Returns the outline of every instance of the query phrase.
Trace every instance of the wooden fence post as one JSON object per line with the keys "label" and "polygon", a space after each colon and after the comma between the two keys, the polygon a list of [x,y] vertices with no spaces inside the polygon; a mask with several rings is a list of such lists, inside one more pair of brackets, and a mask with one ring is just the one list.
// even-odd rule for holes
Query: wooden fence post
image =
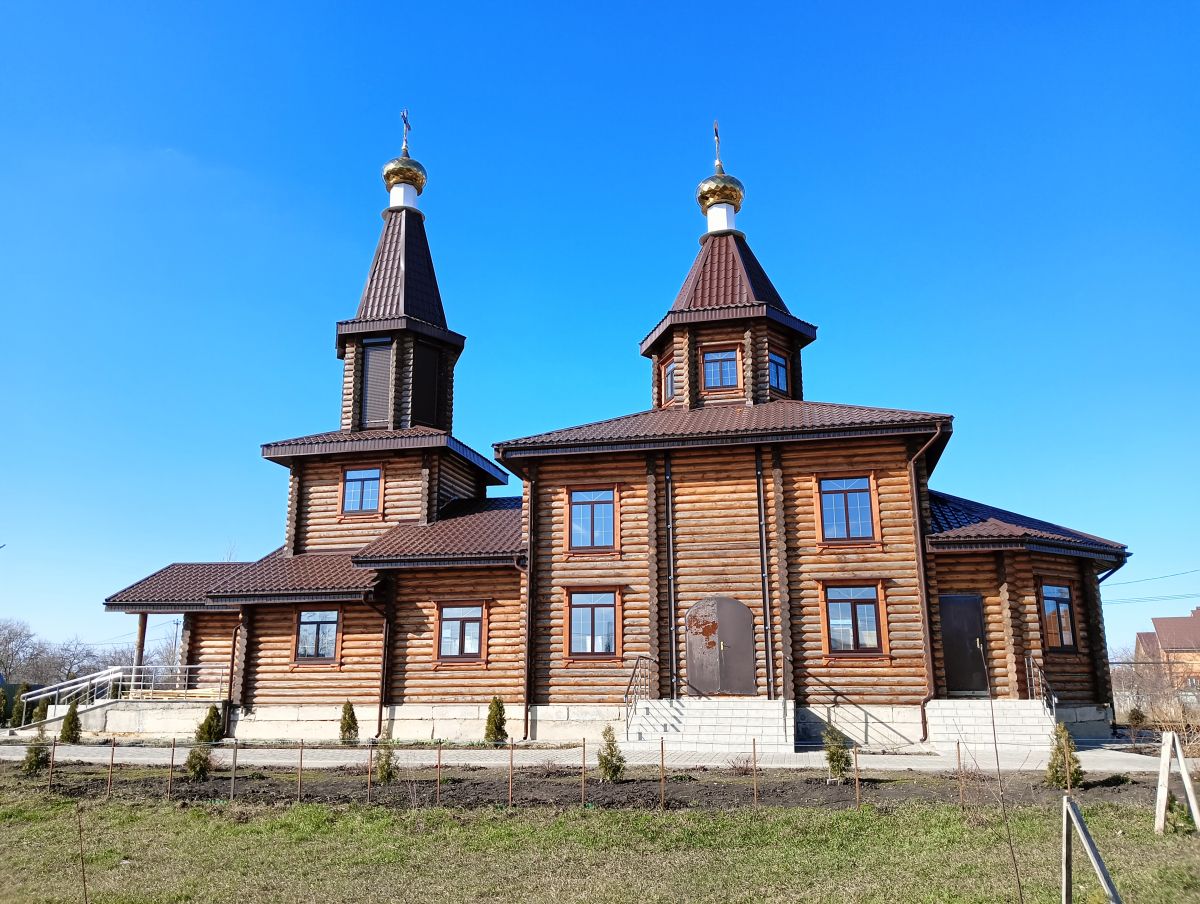
{"label": "wooden fence post", "polygon": [[581,771],[580,779],[581,783],[581,806],[586,805],[586,736],[582,740]]}
{"label": "wooden fence post", "polygon": [[172,737],[172,742],[167,781],[167,787],[166,798],[169,802],[171,799],[173,776],[173,772],[176,750],[176,738]]}
{"label": "wooden fence post", "polygon": [[1180,769],[1181,776],[1193,823],[1200,825],[1200,812],[1198,808],[1196,792],[1188,768],[1187,762],[1180,737],[1177,733],[1173,733],[1174,746]]}
{"label": "wooden fence post", "polygon": [[957,773],[958,788],[960,811],[965,811],[964,779],[962,767],[961,746],[961,741],[956,739]]}
{"label": "wooden fence post", "polygon": [[108,769],[106,789],[105,800],[110,800],[112,786],[116,744],[115,737],[110,740],[110,757]]}
{"label": "wooden fence post", "polygon": [[514,759],[515,743],[514,739],[510,737],[508,773],[508,806],[511,808],[513,804],[513,781]]}
{"label": "wooden fence post", "polygon": [[56,757],[57,738],[53,738],[50,755],[48,780],[47,787],[47,791],[52,790],[54,772]]}
{"label": "wooden fence post", "polygon": [[1155,807],[1155,818],[1154,829],[1155,833],[1160,835],[1165,833],[1171,755],[1173,743],[1173,732],[1163,732],[1162,737],[1160,755],[1160,764]]}
{"label": "wooden fence post", "polygon": [[435,805],[440,807],[440,794],[442,782],[442,745],[439,743],[437,750],[436,781],[435,796]]}
{"label": "wooden fence post", "polygon": [[1073,897],[1072,850],[1073,833],[1067,796],[1065,794],[1062,800],[1061,853],[1061,898],[1062,904],[1071,904]]}
{"label": "wooden fence post", "polygon": [[660,736],[660,810],[665,810],[665,739]]}
{"label": "wooden fence post", "polygon": [[235,796],[235,786],[237,765],[238,753],[238,739],[234,738],[231,760],[231,765],[230,786],[229,797],[231,804]]}
{"label": "wooden fence post", "polygon": [[367,767],[367,803],[370,804],[372,799],[372,779],[374,752],[375,748],[368,744]]}
{"label": "wooden fence post", "polygon": [[303,776],[304,739],[301,739],[299,745],[299,753],[297,777],[297,802],[302,801]]}
{"label": "wooden fence post", "polygon": [[758,788],[757,761],[756,738],[752,738],[752,749],[751,766],[752,770],[753,800],[754,806],[758,807]]}
{"label": "wooden fence post", "polygon": [[861,791],[859,765],[858,748],[857,743],[852,747],[853,756],[853,760],[855,787],[856,807],[861,809]]}

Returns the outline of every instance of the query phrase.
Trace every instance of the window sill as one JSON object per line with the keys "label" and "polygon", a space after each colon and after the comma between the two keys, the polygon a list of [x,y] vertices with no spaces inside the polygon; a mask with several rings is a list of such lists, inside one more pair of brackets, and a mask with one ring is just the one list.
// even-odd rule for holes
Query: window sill
{"label": "window sill", "polygon": [[823,665],[830,665],[835,663],[848,661],[861,662],[891,663],[893,657],[889,654],[873,652],[866,652],[862,653],[825,653],[823,657]]}
{"label": "window sill", "polygon": [[620,550],[609,547],[592,550],[584,549],[570,549],[565,554],[565,558],[570,559],[621,559],[621,554]]}
{"label": "window sill", "polygon": [[1049,655],[1060,655],[1079,656],[1083,653],[1076,647],[1057,647],[1053,648],[1045,648],[1044,652]]}
{"label": "window sill", "polygon": [[836,549],[840,548],[853,549],[867,549],[882,550],[884,544],[881,540],[863,538],[865,539],[835,540],[821,540],[816,544],[819,549]]}
{"label": "window sill", "polygon": [[622,661],[621,657],[615,654],[602,656],[588,656],[575,654],[564,659],[564,665],[571,667],[603,665],[617,666],[621,665]]}
{"label": "window sill", "polygon": [[385,516],[380,512],[367,512],[365,513],[341,513],[337,518],[338,523],[349,522],[382,522]]}
{"label": "window sill", "polygon": [[477,669],[486,669],[488,664],[486,658],[457,658],[455,659],[441,659],[435,660],[433,666],[434,670]]}
{"label": "window sill", "polygon": [[302,670],[337,671],[341,670],[341,663],[336,660],[331,660],[322,659],[318,660],[295,660],[289,664],[289,671]]}

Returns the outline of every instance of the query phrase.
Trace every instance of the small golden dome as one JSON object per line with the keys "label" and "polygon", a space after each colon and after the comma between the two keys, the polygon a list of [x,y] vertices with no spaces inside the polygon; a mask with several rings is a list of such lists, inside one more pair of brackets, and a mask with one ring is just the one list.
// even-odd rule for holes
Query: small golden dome
{"label": "small golden dome", "polygon": [[410,156],[406,147],[400,156],[389,161],[382,167],[382,177],[389,192],[395,185],[403,183],[410,184],[415,188],[419,196],[422,192],[427,180],[427,174],[425,168],[417,161]]}
{"label": "small golden dome", "polygon": [[710,207],[719,203],[729,203],[738,212],[745,196],[745,189],[740,180],[725,173],[719,161],[716,166],[716,172],[702,181],[697,188],[697,200],[703,212],[707,212]]}

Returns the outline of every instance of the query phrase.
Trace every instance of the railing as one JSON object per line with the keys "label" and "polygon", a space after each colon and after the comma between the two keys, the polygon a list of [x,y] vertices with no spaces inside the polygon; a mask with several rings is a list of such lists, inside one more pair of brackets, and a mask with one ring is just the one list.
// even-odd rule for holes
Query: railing
{"label": "railing", "polygon": [[223,700],[228,698],[228,675],[211,667],[142,665],[138,666],[115,666],[39,689],[22,695],[22,725],[27,724],[33,708],[43,702],[56,707],[75,703],[81,708],[121,699],[152,701],[185,700]]}
{"label": "railing", "polygon": [[632,715],[639,700],[650,698],[653,685],[657,678],[657,668],[658,660],[652,657],[639,655],[636,659],[625,692],[624,697],[626,729],[626,738],[628,742]]}
{"label": "railing", "polygon": [[1025,656],[1026,676],[1029,699],[1040,699],[1047,712],[1052,718],[1056,718],[1057,697],[1054,693],[1040,662],[1031,656]]}

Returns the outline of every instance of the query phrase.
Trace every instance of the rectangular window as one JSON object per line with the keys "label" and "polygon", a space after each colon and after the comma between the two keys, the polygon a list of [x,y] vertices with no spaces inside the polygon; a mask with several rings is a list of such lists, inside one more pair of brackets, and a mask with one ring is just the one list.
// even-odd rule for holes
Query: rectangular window
{"label": "rectangular window", "polygon": [[710,390],[736,388],[738,384],[737,352],[733,349],[714,351],[705,351],[703,355],[704,388]]}
{"label": "rectangular window", "polygon": [[614,513],[615,491],[611,489],[570,491],[570,522],[571,526],[570,545],[571,549],[611,549],[614,545]]}
{"label": "rectangular window", "polygon": [[296,660],[301,661],[310,661],[333,660],[335,655],[338,624],[338,613],[335,609],[327,611],[303,611],[299,614],[296,650]]}
{"label": "rectangular window", "polygon": [[664,402],[672,401],[675,397],[675,382],[676,364],[674,360],[670,360],[662,367],[662,398]]}
{"label": "rectangular window", "polygon": [[612,658],[616,653],[616,598],[614,592],[576,592],[569,595],[569,652],[571,656]]}
{"label": "rectangular window", "polygon": [[480,659],[482,654],[483,607],[479,605],[464,606],[447,605],[440,607],[439,659]]}
{"label": "rectangular window", "polygon": [[1066,586],[1045,584],[1042,587],[1042,608],[1045,627],[1047,650],[1074,650],[1076,646],[1070,588]]}
{"label": "rectangular window", "polygon": [[788,392],[788,362],[786,357],[772,351],[769,355],[769,382],[770,388],[786,393]]}
{"label": "rectangular window", "polygon": [[850,587],[826,587],[829,648],[830,654],[849,653],[882,652],[881,634],[878,619],[878,589],[874,586]]}
{"label": "rectangular window", "polygon": [[346,469],[343,478],[343,513],[359,513],[378,512],[380,507],[380,468],[367,468],[365,469]]}
{"label": "rectangular window", "polygon": [[362,347],[361,378],[361,423],[363,427],[387,427],[390,422],[390,398],[392,342],[387,339],[364,340]]}
{"label": "rectangular window", "polygon": [[835,541],[869,539],[875,537],[871,503],[870,480],[867,476],[854,478],[820,479],[820,489],[823,537],[826,541]]}

